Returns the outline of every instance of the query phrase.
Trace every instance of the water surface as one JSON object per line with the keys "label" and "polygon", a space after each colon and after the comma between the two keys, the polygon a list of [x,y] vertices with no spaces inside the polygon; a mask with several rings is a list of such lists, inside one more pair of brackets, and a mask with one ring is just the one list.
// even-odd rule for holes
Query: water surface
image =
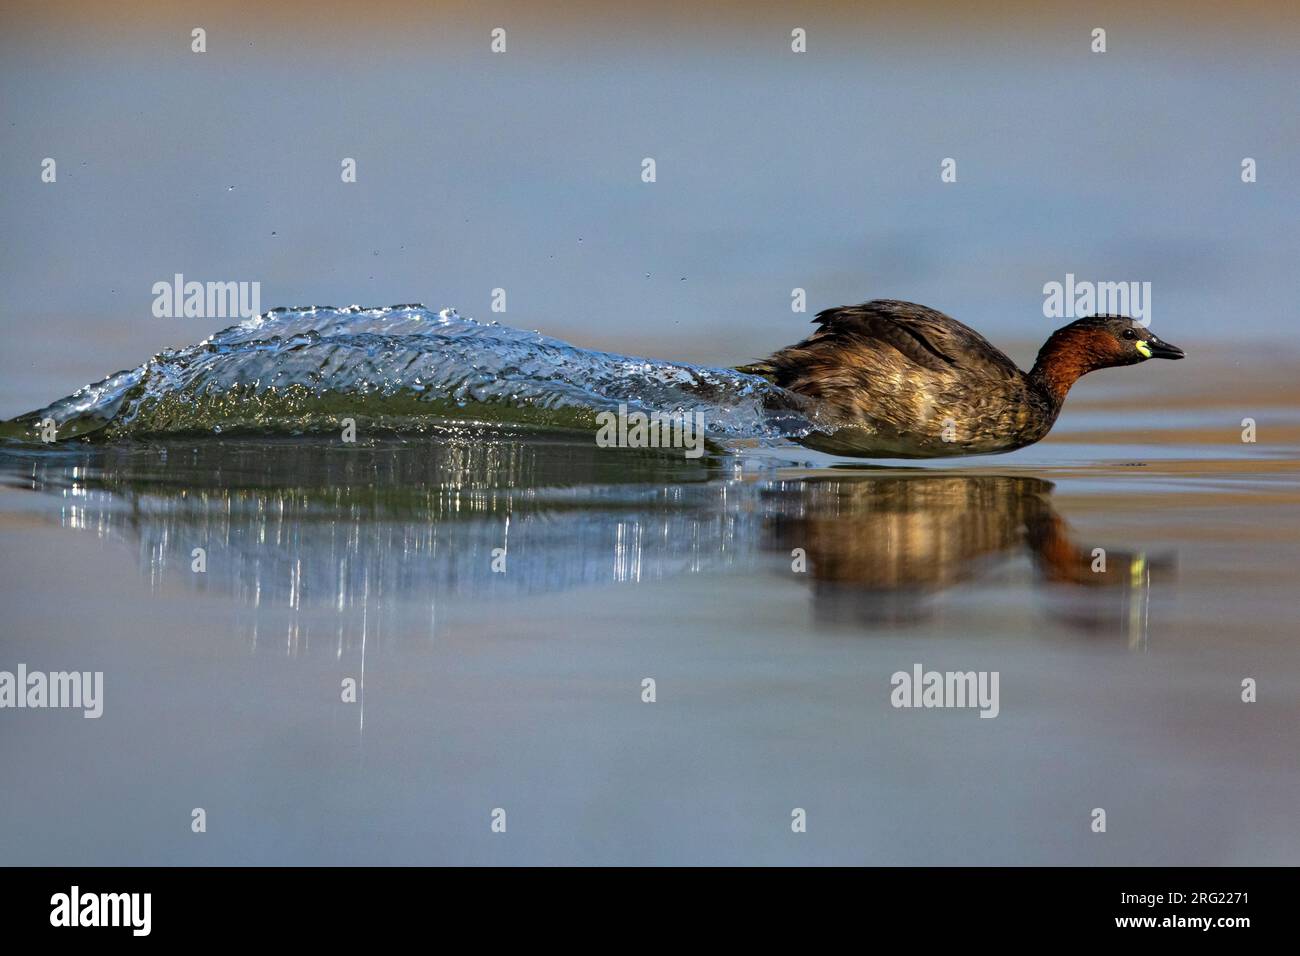
{"label": "water surface", "polygon": [[[1300,851],[1294,747],[1300,667],[1294,624],[1300,499],[1294,443],[1242,444],[1223,410],[1095,435],[1095,413],[1067,411],[1061,435],[1016,455],[900,469],[838,462],[791,445],[741,446],[701,457],[597,448],[589,437],[467,422],[349,444],[321,436],[175,438],[4,450],[0,457],[7,662],[105,671],[105,715],[95,722],[61,711],[7,711],[0,753],[11,772],[1,792],[0,854],[11,863],[1291,863]],[[892,709],[890,675],[918,664],[938,670],[999,670],[1000,715]],[[1107,808],[1108,833],[1089,832],[1092,808]],[[189,831],[194,806],[208,811],[208,833]],[[1245,677],[1259,681],[1259,703],[1240,702]],[[808,811],[808,833],[790,832],[792,808]],[[495,807],[508,811],[507,834],[489,831]],[[339,699],[347,677],[361,684],[357,704]],[[642,702],[644,679],[656,681],[656,702]],[[206,551],[206,572],[193,572],[194,548]]]}

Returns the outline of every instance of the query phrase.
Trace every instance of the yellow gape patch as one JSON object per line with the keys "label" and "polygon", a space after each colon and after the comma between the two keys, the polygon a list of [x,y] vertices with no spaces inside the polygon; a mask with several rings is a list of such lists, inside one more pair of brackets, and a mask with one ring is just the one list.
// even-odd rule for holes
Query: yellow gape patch
{"label": "yellow gape patch", "polygon": [[1137,351],[1145,358],[1150,358],[1152,354],[1150,346],[1147,342],[1139,340],[1135,344]]}

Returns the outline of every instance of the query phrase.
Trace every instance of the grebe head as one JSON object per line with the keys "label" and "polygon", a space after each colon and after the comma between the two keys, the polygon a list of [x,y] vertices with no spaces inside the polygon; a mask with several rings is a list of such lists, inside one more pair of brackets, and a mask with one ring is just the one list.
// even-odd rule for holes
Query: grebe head
{"label": "grebe head", "polygon": [[1031,376],[1060,401],[1073,383],[1082,375],[1099,369],[1136,364],[1153,358],[1180,359],[1185,356],[1182,350],[1160,339],[1140,323],[1126,316],[1102,315],[1080,319],[1054,332],[1041,349]]}
{"label": "grebe head", "polygon": [[1086,360],[1087,370],[1135,364],[1152,358],[1181,359],[1185,353],[1180,349],[1160,339],[1139,322],[1126,316],[1101,315],[1081,319],[1055,332],[1049,340],[1061,340],[1068,350],[1076,352],[1080,359]]}

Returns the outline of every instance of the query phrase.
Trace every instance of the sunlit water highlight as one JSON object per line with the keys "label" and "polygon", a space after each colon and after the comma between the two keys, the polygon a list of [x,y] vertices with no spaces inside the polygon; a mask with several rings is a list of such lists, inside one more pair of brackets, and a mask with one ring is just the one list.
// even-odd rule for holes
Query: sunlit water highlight
{"label": "sunlit water highlight", "polygon": [[436,421],[487,421],[563,429],[595,429],[597,413],[619,408],[671,416],[701,415],[710,440],[779,439],[805,435],[812,425],[798,410],[801,399],[758,378],[731,370],[632,357],[578,348],[541,334],[463,318],[450,308],[437,313],[413,305],[378,308],[315,307],[274,310],[226,329],[193,346],[160,353],[139,367],[111,375],[45,407],[0,426],[0,435],[9,439],[40,440],[40,423],[53,420],[59,440],[91,436],[99,440],[183,434],[299,434],[337,431],[348,418],[359,428],[398,432],[420,432]]}

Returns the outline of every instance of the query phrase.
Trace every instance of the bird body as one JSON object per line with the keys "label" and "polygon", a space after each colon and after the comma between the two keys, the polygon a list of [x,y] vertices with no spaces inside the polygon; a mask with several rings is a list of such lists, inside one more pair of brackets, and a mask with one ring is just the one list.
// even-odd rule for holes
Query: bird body
{"label": "bird body", "polygon": [[819,328],[808,338],[740,371],[756,374],[808,400],[819,428],[801,440],[810,447],[835,454],[871,457],[926,458],[1006,452],[1040,441],[1054,425],[1069,387],[1079,376],[1097,368],[1136,363],[1153,357],[1182,358],[1183,352],[1163,342],[1132,319],[1117,315],[1084,318],[1056,331],[1045,344],[1033,369],[1027,374],[977,332],[937,310],[898,300],[875,300],[864,304],[825,310],[813,320]]}

